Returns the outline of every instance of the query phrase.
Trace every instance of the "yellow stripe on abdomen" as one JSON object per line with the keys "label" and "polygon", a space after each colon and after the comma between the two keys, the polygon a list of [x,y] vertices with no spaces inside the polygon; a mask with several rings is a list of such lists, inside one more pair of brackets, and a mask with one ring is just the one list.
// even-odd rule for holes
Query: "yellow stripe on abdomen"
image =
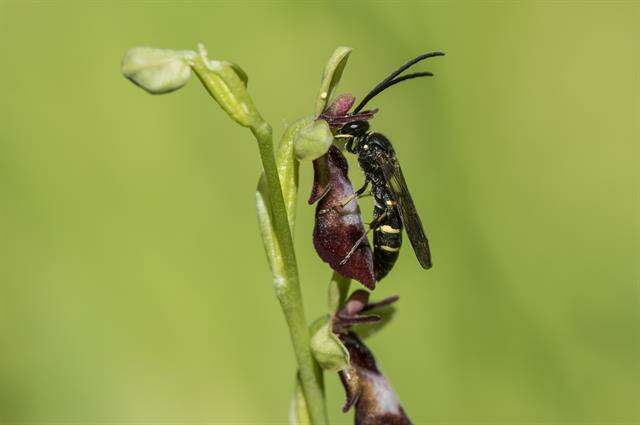
{"label": "yellow stripe on abdomen", "polygon": [[383,233],[390,234],[397,234],[401,232],[401,230],[399,229],[393,228],[392,226],[388,225],[383,225],[379,227],[378,226],[378,230]]}
{"label": "yellow stripe on abdomen", "polygon": [[398,247],[396,247],[396,248],[385,245],[382,245],[378,246],[380,249],[388,252],[397,252],[401,249]]}

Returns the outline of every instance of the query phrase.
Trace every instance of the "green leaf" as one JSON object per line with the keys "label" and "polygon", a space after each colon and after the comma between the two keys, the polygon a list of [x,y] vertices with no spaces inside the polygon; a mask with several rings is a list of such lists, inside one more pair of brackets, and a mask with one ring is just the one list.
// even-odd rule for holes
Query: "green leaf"
{"label": "green leaf", "polygon": [[335,89],[339,82],[352,49],[348,47],[341,46],[336,48],[326,65],[323,74],[319,93],[316,100],[315,111],[316,116],[320,115],[324,110]]}

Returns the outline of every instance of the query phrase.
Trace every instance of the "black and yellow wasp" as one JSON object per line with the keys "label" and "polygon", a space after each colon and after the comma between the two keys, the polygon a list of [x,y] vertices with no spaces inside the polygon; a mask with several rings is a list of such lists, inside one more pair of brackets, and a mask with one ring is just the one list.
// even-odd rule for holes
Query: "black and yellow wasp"
{"label": "black and yellow wasp", "polygon": [[[369,92],[350,114],[345,117],[347,122],[338,131],[336,137],[346,139],[345,149],[356,156],[365,176],[365,183],[345,204],[364,194],[370,183],[372,187],[371,193],[375,201],[373,219],[368,229],[374,231],[374,272],[377,281],[385,277],[393,267],[397,259],[402,242],[402,228],[405,228],[417,258],[422,267],[428,270],[432,265],[429,244],[391,143],[388,138],[379,133],[369,131],[369,122],[355,117],[369,101],[386,89],[405,80],[434,75],[429,72],[419,72],[398,76],[404,71],[415,64],[427,58],[445,55],[440,52],[431,52],[419,56],[411,60],[392,73]],[[341,263],[345,263],[366,237],[366,232],[349,252]],[[354,121],[349,121],[347,117],[353,117]]]}

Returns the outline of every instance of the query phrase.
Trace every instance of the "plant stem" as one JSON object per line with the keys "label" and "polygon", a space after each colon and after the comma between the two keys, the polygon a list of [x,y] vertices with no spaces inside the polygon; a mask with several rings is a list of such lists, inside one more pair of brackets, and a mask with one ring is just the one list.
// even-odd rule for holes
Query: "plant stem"
{"label": "plant stem", "polygon": [[252,132],[257,139],[266,181],[269,192],[269,200],[274,231],[284,264],[282,276],[275,276],[276,294],[283,310],[290,334],[299,370],[301,383],[312,422],[316,425],[328,424],[325,406],[322,378],[317,372],[316,366],[310,350],[310,337],[302,300],[302,296],[299,282],[297,264],[291,231],[288,220],[286,207],[279,178],[275,158],[271,125],[262,120],[259,124],[251,127]]}

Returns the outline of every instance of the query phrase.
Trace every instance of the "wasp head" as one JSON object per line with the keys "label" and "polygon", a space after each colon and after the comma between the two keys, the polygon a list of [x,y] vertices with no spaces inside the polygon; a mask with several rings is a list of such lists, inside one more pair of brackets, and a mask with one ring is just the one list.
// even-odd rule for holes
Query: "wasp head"
{"label": "wasp head", "polygon": [[346,150],[353,154],[358,153],[362,141],[369,131],[369,122],[362,120],[358,121],[354,121],[346,124],[338,131],[337,137],[341,137],[347,139],[347,142],[345,146]]}

